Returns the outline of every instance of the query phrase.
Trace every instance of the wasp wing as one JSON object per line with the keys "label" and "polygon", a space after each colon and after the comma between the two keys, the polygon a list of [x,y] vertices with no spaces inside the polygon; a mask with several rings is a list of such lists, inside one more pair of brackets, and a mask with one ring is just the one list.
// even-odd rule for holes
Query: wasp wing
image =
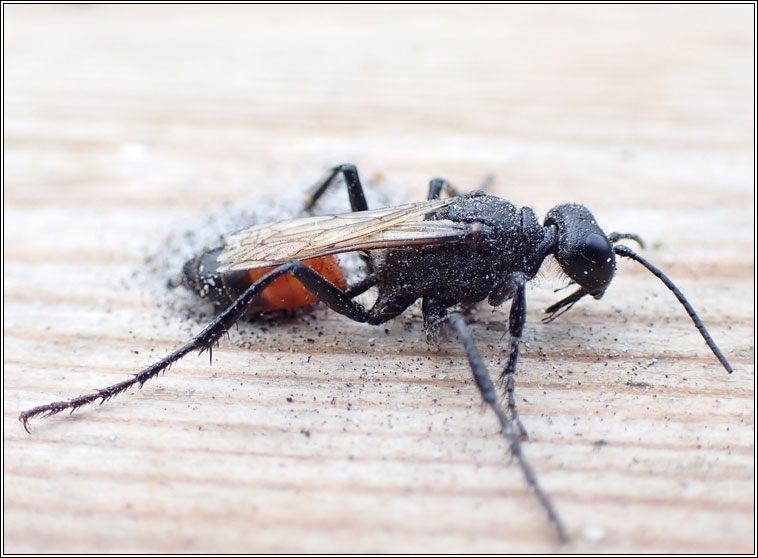
{"label": "wasp wing", "polygon": [[372,210],[335,215],[305,217],[266,225],[256,226],[224,236],[224,248],[218,258],[220,272],[251,269],[281,264],[291,260],[300,260],[353,251],[364,251],[425,244],[439,244],[459,240],[466,232],[466,225],[446,220],[425,221],[425,216],[450,204],[454,199],[428,201]]}

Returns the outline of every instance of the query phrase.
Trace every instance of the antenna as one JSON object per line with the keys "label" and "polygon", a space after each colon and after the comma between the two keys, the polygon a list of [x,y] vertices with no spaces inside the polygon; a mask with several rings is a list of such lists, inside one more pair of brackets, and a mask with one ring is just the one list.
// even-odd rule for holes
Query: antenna
{"label": "antenna", "polygon": [[733,369],[710,335],[702,321],[684,295],[680,290],[662,271],[626,246],[622,245],[617,245],[613,247],[615,253],[619,255],[636,261],[646,267],[650,272],[661,280],[673,293],[684,307],[707,344],[729,374],[733,374]]}

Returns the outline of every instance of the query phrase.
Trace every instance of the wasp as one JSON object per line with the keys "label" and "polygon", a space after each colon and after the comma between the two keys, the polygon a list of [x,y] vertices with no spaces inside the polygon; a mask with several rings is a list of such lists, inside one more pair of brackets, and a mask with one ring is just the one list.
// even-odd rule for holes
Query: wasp
{"label": "wasp", "polygon": [[[66,401],[50,403],[21,412],[19,419],[28,433],[31,417],[75,410],[99,399],[101,404],[138,383],[140,387],[192,351],[211,352],[222,336],[245,314],[294,309],[318,302],[358,323],[380,324],[395,318],[420,298],[426,340],[436,342],[443,327],[450,327],[462,342],[476,385],[486,405],[495,413],[511,452],[562,541],[569,539],[563,523],[522,452],[520,441],[526,438],[526,430],[517,411],[514,392],[519,346],[526,319],[526,283],[535,277],[548,256],[553,256],[577,290],[546,309],[548,322],[572,308],[583,297],[601,298],[614,277],[617,256],[637,261],[665,284],[684,307],[710,349],[730,374],[733,370],[685,296],[664,273],[619,240],[631,240],[644,247],[640,237],[631,233],[605,233],[585,206],[568,202],[550,210],[541,224],[533,210],[480,191],[461,196],[445,178],[431,179],[426,201],[370,210],[355,165],[343,164],[332,168],[307,194],[305,207],[309,210],[341,174],[346,185],[352,212],[335,215],[310,216],[252,227],[225,236],[223,245],[189,260],[183,268],[183,283],[222,308],[217,317],[187,344],[128,379],[95,392]],[[494,307],[510,300],[508,361],[498,377],[503,397],[491,378],[464,317],[450,308],[475,304],[484,300]],[[349,286],[335,256],[347,252],[359,252],[366,266],[366,276]],[[368,308],[353,299],[374,287],[378,293],[375,302]]]}

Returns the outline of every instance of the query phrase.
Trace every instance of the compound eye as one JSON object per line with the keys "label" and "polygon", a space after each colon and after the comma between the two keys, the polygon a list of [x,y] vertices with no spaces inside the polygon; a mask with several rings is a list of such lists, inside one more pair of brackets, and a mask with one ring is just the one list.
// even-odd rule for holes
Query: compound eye
{"label": "compound eye", "polygon": [[612,257],[612,248],[608,240],[604,237],[595,233],[591,233],[586,236],[581,250],[584,257],[596,264],[610,261]]}

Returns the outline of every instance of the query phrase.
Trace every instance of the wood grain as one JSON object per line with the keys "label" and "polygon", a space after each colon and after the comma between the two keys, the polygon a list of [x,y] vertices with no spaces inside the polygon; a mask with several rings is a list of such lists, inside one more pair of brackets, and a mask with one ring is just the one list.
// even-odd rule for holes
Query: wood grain
{"label": "wood grain", "polygon": [[[753,9],[750,4],[719,6],[92,6],[4,5],[5,88],[4,93],[4,552],[22,552],[718,552],[755,552],[754,278]],[[418,308],[380,328],[350,322],[321,308],[290,320],[240,325],[208,360],[190,356],[161,377],[104,405],[33,422],[30,437],[16,420],[20,410],[115,383],[166,354],[204,326],[210,311],[165,281],[177,277],[183,259],[250,212],[263,219],[297,207],[299,193],[331,163],[354,162],[395,200],[421,200],[430,177],[443,175],[465,190],[494,174],[493,192],[543,214],[559,201],[586,203],[607,230],[636,231],[650,243],[644,254],[667,271],[692,301],[737,372],[728,376],[705,346],[680,306],[659,282],[631,263],[621,263],[613,286],[601,301],[585,301],[551,325],[540,324],[541,311],[557,298],[546,280],[529,289],[529,318],[517,382],[520,410],[531,437],[524,450],[568,526],[573,542],[559,548],[549,524],[506,451],[494,417],[483,410],[459,344],[452,338],[436,348],[425,345]],[[482,307],[471,316],[476,338],[493,372],[503,365],[507,310]]]}

